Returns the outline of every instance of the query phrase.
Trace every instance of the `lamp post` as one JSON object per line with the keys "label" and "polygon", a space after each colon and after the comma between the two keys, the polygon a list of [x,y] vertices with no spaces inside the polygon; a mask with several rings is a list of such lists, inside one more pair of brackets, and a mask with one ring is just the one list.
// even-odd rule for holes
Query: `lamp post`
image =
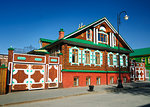
{"label": "lamp post", "polygon": [[123,88],[121,77],[121,73],[120,64],[120,47],[119,43],[120,45],[119,41],[120,43],[119,38],[119,29],[120,21],[120,17],[122,13],[125,13],[124,19],[127,20],[128,20],[129,16],[128,18],[127,13],[126,11],[124,11],[120,12],[117,16],[117,26],[118,30],[117,28],[118,32],[118,47],[119,59],[118,58],[119,62],[119,77],[118,84],[117,88]]}

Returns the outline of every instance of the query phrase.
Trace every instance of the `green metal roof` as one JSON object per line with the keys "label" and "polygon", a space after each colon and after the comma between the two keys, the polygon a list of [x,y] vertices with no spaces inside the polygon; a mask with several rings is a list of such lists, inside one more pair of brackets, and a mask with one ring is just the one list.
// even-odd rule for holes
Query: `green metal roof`
{"label": "green metal roof", "polygon": [[[119,73],[119,71],[105,71],[91,70],[70,70],[64,69],[60,71],[65,72],[84,72],[97,73]],[[121,73],[131,73],[128,71],[121,71]]]}
{"label": "green metal roof", "polygon": [[136,49],[132,50],[135,51],[129,55],[131,56],[139,56],[146,55],[150,55],[150,47],[146,48]]}
{"label": "green metal roof", "polygon": [[[103,44],[98,43],[100,44],[93,43],[95,42],[79,39],[75,38],[70,38],[68,39],[64,39],[66,40],[75,42],[87,44],[97,46],[101,46],[102,47],[114,49],[118,50],[118,47],[117,46],[111,47],[109,45]],[[132,52],[130,50],[120,47],[120,50]]]}
{"label": "green metal roof", "polygon": [[52,40],[41,38],[40,39],[41,42],[45,42],[52,43],[56,41],[57,40]]}
{"label": "green metal roof", "polygon": [[[82,31],[84,28],[89,26],[90,25],[91,25],[100,20],[104,19],[108,20],[104,17],[102,18],[101,18],[83,27],[79,29],[78,29],[71,33],[66,35],[61,39],[53,40],[51,40],[40,38],[40,40],[46,42],[50,43],[51,44],[47,45],[41,49],[45,49],[49,46],[61,40],[65,40],[72,41],[80,43],[83,43],[93,45],[105,47],[107,48],[118,49],[118,47],[110,47],[109,45],[101,44],[95,44],[92,42],[80,39],[73,38],[69,38],[67,39],[66,37],[75,33],[79,31]],[[130,48],[128,49],[127,49],[120,47],[120,51],[121,50],[132,52],[132,50],[129,46],[128,44],[126,45]]]}

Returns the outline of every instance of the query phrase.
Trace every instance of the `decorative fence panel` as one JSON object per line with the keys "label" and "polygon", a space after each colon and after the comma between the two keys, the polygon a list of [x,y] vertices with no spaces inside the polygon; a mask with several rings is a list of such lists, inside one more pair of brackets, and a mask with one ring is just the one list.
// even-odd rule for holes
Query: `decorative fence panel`
{"label": "decorative fence panel", "polygon": [[8,64],[13,66],[9,66],[10,71],[12,71],[10,78],[10,84],[11,90],[26,90],[39,89],[54,88],[58,88],[59,83],[58,83],[61,79],[59,75],[61,75],[60,70],[62,70],[58,68],[61,68],[59,64],[59,57],[48,57],[40,55],[22,54],[18,54],[14,53],[12,62],[9,62],[11,64]]}

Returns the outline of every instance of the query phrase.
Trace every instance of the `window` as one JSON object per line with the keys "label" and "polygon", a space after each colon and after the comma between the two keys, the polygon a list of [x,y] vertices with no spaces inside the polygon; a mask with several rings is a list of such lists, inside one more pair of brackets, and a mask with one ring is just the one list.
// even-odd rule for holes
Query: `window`
{"label": "window", "polygon": [[74,86],[79,86],[79,78],[78,77],[74,77]]}
{"label": "window", "polygon": [[110,65],[113,65],[113,54],[109,54]]}
{"label": "window", "polygon": [[96,84],[99,85],[101,84],[101,80],[100,77],[97,77],[96,80]]}
{"label": "window", "polygon": [[106,44],[107,40],[107,35],[106,34],[98,33],[98,41],[103,42],[105,42]]}
{"label": "window", "polygon": [[141,58],[141,62],[145,63],[145,58]]}
{"label": "window", "polygon": [[116,38],[117,37],[113,36],[114,44],[115,47],[116,45]]}
{"label": "window", "polygon": [[78,63],[78,50],[77,49],[73,49],[72,52],[72,62],[74,63]]}
{"label": "window", "polygon": [[123,82],[126,83],[127,82],[127,78],[125,77],[123,77]]}
{"label": "window", "polygon": [[90,51],[85,51],[85,62],[86,64],[90,64]]}
{"label": "window", "polygon": [[110,84],[113,84],[114,82],[114,77],[110,77]]}
{"label": "window", "polygon": [[117,64],[119,67],[119,55],[116,55],[117,60]]}
{"label": "window", "polygon": [[86,84],[87,86],[91,84],[91,80],[90,77],[86,77]]}
{"label": "window", "polygon": [[123,56],[123,66],[126,66],[126,56]]}
{"label": "window", "polygon": [[87,40],[91,40],[92,36],[91,38],[92,35],[91,34],[91,29],[89,29],[86,31],[87,39]]}
{"label": "window", "polygon": [[100,64],[100,54],[101,53],[97,52],[95,54],[95,60],[96,64]]}

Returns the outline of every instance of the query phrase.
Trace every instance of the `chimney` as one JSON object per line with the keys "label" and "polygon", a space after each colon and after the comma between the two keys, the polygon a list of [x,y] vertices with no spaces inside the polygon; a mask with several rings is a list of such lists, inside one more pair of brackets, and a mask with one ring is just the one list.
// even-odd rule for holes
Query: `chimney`
{"label": "chimney", "polygon": [[59,39],[63,38],[64,36],[64,30],[61,28],[59,32]]}

